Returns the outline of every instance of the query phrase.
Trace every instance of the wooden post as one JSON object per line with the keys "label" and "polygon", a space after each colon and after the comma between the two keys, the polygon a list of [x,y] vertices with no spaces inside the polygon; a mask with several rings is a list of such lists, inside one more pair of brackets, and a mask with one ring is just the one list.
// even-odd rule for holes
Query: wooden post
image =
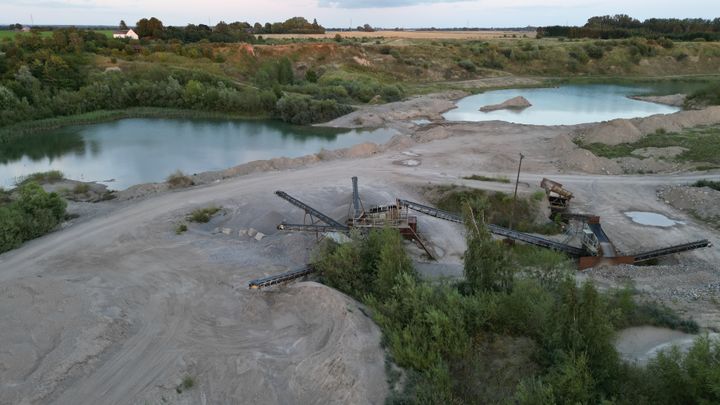
{"label": "wooden post", "polygon": [[513,221],[515,213],[517,196],[518,185],[519,183],[519,178],[521,170],[522,161],[524,157],[525,156],[521,153],[519,154],[520,158],[516,181],[514,192],[513,204],[512,208],[511,215],[509,222],[509,229],[512,230]]}

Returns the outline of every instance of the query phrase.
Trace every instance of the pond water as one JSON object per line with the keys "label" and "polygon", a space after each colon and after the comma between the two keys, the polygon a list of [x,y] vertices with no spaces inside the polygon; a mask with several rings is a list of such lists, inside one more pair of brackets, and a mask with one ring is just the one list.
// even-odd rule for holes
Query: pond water
{"label": "pond water", "polygon": [[[652,88],[611,85],[564,85],[552,88],[514,89],[490,91],[461,99],[457,104],[457,108],[444,113],[444,119],[452,121],[483,121],[498,120],[522,124],[545,125],[570,125],[624,118],[642,117],[657,114],[675,113],[679,108],[630,99],[626,96],[646,94],[653,92]],[[523,110],[500,110],[481,113],[480,108],[487,105],[498,104],[516,96],[523,96],[533,105]]]}
{"label": "pond water", "polygon": [[223,169],[247,162],[278,157],[296,157],[318,152],[322,149],[334,149],[347,147],[364,142],[385,143],[397,132],[389,129],[379,129],[368,131],[292,126],[280,122],[264,120],[247,121],[157,119],[127,119],[118,121],[84,126],[75,126],[24,137],[21,141],[7,145],[0,151],[0,187],[10,187],[21,176],[40,171],[61,170],[67,178],[85,181],[96,181],[106,184],[112,189],[123,189],[135,184],[162,181],[176,169],[188,174]]}
{"label": "pond water", "polygon": [[639,326],[624,329],[618,332],[615,342],[615,347],[623,358],[631,362],[643,365],[657,356],[660,352],[669,350],[674,346],[684,352],[688,351],[695,341],[698,336],[671,329],[651,326]]}
{"label": "pond water", "polygon": [[684,222],[671,219],[661,214],[651,212],[647,212],[629,211],[624,214],[629,217],[632,221],[639,224],[648,226],[665,227],[671,227],[677,224],[684,224]]}

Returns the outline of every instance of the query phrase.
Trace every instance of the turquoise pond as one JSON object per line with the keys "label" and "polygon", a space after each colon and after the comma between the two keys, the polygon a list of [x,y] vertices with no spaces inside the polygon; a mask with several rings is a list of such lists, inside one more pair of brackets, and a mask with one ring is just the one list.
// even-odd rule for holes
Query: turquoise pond
{"label": "turquoise pond", "polygon": [[[523,124],[542,125],[571,125],[610,120],[618,118],[631,118],[676,112],[679,108],[631,99],[627,96],[646,94],[652,92],[652,88],[611,85],[565,85],[551,88],[513,89],[490,91],[460,99],[456,108],[445,113],[444,118],[450,121],[488,121],[497,120]],[[516,96],[524,96],[533,106],[520,111],[502,110],[487,112],[478,111],[483,106],[501,103]]]}

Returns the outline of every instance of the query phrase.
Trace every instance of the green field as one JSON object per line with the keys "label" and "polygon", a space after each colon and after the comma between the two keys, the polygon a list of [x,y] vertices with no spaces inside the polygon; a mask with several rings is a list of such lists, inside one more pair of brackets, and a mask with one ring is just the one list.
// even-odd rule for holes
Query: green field
{"label": "green field", "polygon": [[[7,38],[13,38],[17,35],[29,35],[29,33],[15,32],[17,31],[2,30],[0,33],[0,40]],[[112,37],[113,30],[95,30],[95,32],[102,33],[108,37]],[[52,31],[40,31],[40,35],[44,37],[52,35]]]}

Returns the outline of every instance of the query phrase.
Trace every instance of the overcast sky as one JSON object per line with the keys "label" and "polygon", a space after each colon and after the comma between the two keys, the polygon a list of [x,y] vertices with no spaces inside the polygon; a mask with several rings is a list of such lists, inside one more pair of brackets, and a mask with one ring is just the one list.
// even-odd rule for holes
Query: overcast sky
{"label": "overcast sky", "polygon": [[177,25],[240,21],[256,22],[281,21],[294,16],[302,16],[311,20],[315,18],[326,27],[353,27],[367,23],[383,27],[456,27],[461,26],[484,27],[514,27],[559,24],[581,25],[589,16],[624,13],[640,19],[655,17],[694,17],[711,18],[720,17],[720,0],[481,0],[469,1],[447,0],[215,0],[0,0],[0,24],[19,23],[31,24],[31,15],[35,24],[115,25],[123,18],[130,26],[143,17],[156,16],[167,25]]}

